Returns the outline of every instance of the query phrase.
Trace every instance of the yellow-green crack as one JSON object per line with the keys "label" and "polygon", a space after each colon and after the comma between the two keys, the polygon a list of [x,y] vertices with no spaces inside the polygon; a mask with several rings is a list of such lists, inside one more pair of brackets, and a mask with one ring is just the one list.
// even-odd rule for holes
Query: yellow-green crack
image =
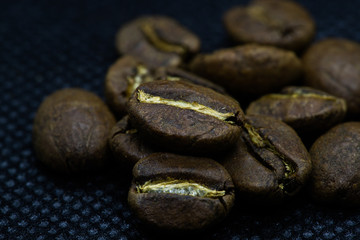
{"label": "yellow-green crack", "polygon": [[139,102],[143,103],[154,104],[162,104],[170,106],[177,107],[183,109],[187,109],[211,116],[228,123],[233,124],[234,122],[226,119],[228,119],[236,116],[235,115],[235,114],[230,112],[226,113],[222,113],[215,110],[209,107],[203,105],[196,102],[188,102],[181,100],[176,100],[163,98],[159,96],[155,96],[144,92],[145,91],[139,90],[138,90],[137,94],[137,98]]}
{"label": "yellow-green crack", "polygon": [[156,31],[152,25],[148,23],[146,23],[141,25],[141,29],[145,36],[151,44],[152,44],[158,49],[165,52],[173,52],[182,55],[186,53],[186,49],[182,46],[167,42],[159,36],[156,32]]}
{"label": "yellow-green crack", "polygon": [[[261,148],[265,148],[273,153],[280,158],[285,168],[284,178],[287,179],[289,178],[295,173],[295,169],[292,167],[290,163],[285,160],[285,156],[276,150],[275,146],[272,144],[266,139],[264,139],[254,127],[247,123],[244,123],[244,126],[248,133],[252,142],[258,147]],[[284,190],[284,184],[282,183],[278,185],[280,189]]]}
{"label": "yellow-green crack", "polygon": [[171,81],[180,81],[181,79],[181,78],[176,76],[172,76],[168,75],[167,77],[166,75],[166,80]]}
{"label": "yellow-green crack", "polygon": [[136,68],[136,72],[135,76],[127,76],[128,86],[126,90],[126,96],[129,98],[138,86],[142,84],[142,83],[154,81],[152,77],[147,74],[149,74],[149,70],[144,66],[142,65],[138,65]]}
{"label": "yellow-green crack", "polygon": [[265,146],[269,144],[266,144],[264,140],[257,131],[256,129],[249,124],[248,123],[244,123],[244,126],[248,133],[252,142],[258,147],[262,148],[263,147],[267,147]]}
{"label": "yellow-green crack", "polygon": [[226,194],[225,190],[220,191],[211,189],[198,183],[190,181],[184,180],[170,179],[165,180],[155,181],[150,180],[146,182],[142,185],[137,185],[136,188],[138,193],[164,193],[182,195],[187,195],[196,197],[209,198],[216,198],[224,196]]}
{"label": "yellow-green crack", "polygon": [[[308,98],[313,98],[325,100],[330,101],[336,101],[340,99],[333,96],[316,94],[314,93],[303,93],[295,92],[297,93],[289,94],[271,94],[267,95],[267,97],[279,99],[299,98],[301,97]],[[264,97],[266,97],[265,95]]]}

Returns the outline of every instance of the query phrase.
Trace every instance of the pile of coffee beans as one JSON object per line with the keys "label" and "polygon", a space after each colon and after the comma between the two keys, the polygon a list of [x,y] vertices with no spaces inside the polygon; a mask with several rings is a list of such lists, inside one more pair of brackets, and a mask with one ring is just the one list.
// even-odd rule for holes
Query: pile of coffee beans
{"label": "pile of coffee beans", "polygon": [[330,38],[311,44],[315,33],[315,23],[304,8],[291,0],[254,0],[247,6],[235,7],[224,14],[224,25],[237,46],[199,55],[200,41],[198,37],[173,19],[163,16],[143,16],[122,26],[116,35],[116,46],[121,56],[109,69],[105,77],[105,103],[92,93],[79,89],[62,89],[48,96],[40,106],[35,117],[33,132],[33,143],[38,159],[52,169],[63,174],[90,173],[112,162],[121,171],[132,171],[133,177],[127,200],[137,217],[149,226],[174,231],[183,231],[204,229],[224,219],[236,203],[235,197],[248,204],[276,206],[293,197],[305,187],[315,201],[336,205],[360,206],[360,122],[354,122],[360,115],[360,44],[349,40]]}

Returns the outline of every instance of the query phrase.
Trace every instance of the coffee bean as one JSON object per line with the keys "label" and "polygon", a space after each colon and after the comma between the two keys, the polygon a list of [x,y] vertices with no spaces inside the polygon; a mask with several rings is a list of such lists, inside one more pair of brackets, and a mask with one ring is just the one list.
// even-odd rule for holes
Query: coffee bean
{"label": "coffee bean", "polygon": [[159,81],[145,83],[138,87],[136,91],[130,99],[128,103],[128,110],[130,119],[132,123],[147,140],[164,148],[179,152],[189,152],[204,153],[217,152],[230,147],[237,141],[240,131],[237,125],[243,117],[243,113],[237,101],[229,97],[216,92],[211,89],[182,81],[167,81],[161,80]]}
{"label": "coffee bean", "polygon": [[281,0],[256,0],[251,2],[249,6],[245,7],[236,7],[229,10],[224,17],[224,23],[228,32],[234,40],[243,43],[257,43],[267,45],[271,45],[295,51],[300,51],[310,43],[315,34],[315,23],[307,11],[301,6],[295,2],[289,0],[285,1]]}
{"label": "coffee bean", "polygon": [[121,54],[127,54],[133,56],[150,67],[171,66],[177,66],[181,64],[184,58],[191,54],[196,53],[200,47],[200,41],[196,36],[173,19],[162,16],[146,16],[137,19],[126,24],[119,30],[116,36],[116,47]]}
{"label": "coffee bean", "polygon": [[326,39],[316,43],[308,49],[304,56],[305,84],[311,87],[316,88],[345,99],[347,103],[349,113],[355,116],[360,115],[360,46],[358,43],[344,39]]}
{"label": "coffee bean", "polygon": [[72,173],[85,171],[96,170],[106,164],[108,151],[107,140],[111,128],[115,123],[115,119],[101,99],[94,94],[80,89],[64,89],[55,92],[46,98],[40,106],[36,114],[33,127],[33,142],[35,151],[39,160],[54,170],[60,172]]}
{"label": "coffee bean", "polygon": [[230,176],[224,168],[214,160],[206,158],[199,158],[163,153],[154,153],[141,160],[134,166],[133,173],[133,181],[129,191],[128,200],[131,207],[139,218],[149,225],[170,230],[196,230],[205,228],[215,224],[225,217],[228,213],[233,205],[234,199],[234,186]]}
{"label": "coffee bean", "polygon": [[237,190],[243,201],[248,201],[251,203],[274,204],[283,202],[288,196],[292,196],[298,192],[305,183],[309,176],[311,171],[311,162],[309,154],[294,130],[283,122],[267,116],[247,116],[243,125],[241,135],[235,149],[223,158],[223,164],[230,174]]}
{"label": "coffee bean", "polygon": [[283,121],[292,127],[300,133],[311,132],[315,131],[318,132],[326,130],[340,122],[345,117],[346,111],[346,104],[345,100],[326,93],[325,92],[307,87],[286,87],[278,94],[268,94],[258,99],[250,104],[246,111],[247,114],[256,115],[267,115]]}
{"label": "coffee bean", "polygon": [[177,81],[182,80],[210,88],[221,93],[225,93],[225,90],[220,86],[200,77],[179,68],[171,67],[163,67],[153,70],[152,70],[131,56],[127,55],[117,60],[108,70],[105,80],[105,95],[107,103],[115,115],[119,118],[125,115],[127,111],[126,108],[126,103],[137,87],[143,83],[158,80],[162,80]]}
{"label": "coffee bean", "polygon": [[190,69],[201,76],[203,76],[225,87],[228,91],[237,95],[259,95],[267,93],[275,92],[288,85],[294,84],[297,79],[302,75],[302,65],[300,61],[293,52],[269,46],[263,46],[252,44],[242,46],[219,50],[211,54],[198,55],[190,64]]}
{"label": "coffee bean", "polygon": [[311,175],[310,187],[312,196],[317,202],[348,206],[360,205],[360,187],[359,183],[360,175],[360,122],[348,122],[346,123],[340,124],[331,129],[325,134],[316,140],[310,150],[311,157],[313,162],[313,171]]}
{"label": "coffee bean", "polygon": [[124,56],[115,62],[109,69],[106,75],[105,82],[105,92],[106,102],[117,117],[120,117],[127,113],[126,107],[126,103],[134,91],[140,84],[154,80],[152,71],[142,63],[138,61],[133,57],[129,56]]}
{"label": "coffee bean", "polygon": [[223,87],[208,80],[192,73],[176,67],[162,67],[157,69],[155,74],[155,78],[161,80],[167,80],[172,81],[181,80],[191,82],[191,83],[210,88],[220,93],[225,94],[226,94],[226,92]]}
{"label": "coffee bean", "polygon": [[140,159],[145,157],[149,155],[155,151],[150,147],[150,143],[146,144],[141,137],[136,129],[132,127],[129,121],[129,117],[125,116],[119,121],[116,124],[112,129],[110,134],[109,143],[110,148],[113,155],[114,160],[120,165],[132,168]]}

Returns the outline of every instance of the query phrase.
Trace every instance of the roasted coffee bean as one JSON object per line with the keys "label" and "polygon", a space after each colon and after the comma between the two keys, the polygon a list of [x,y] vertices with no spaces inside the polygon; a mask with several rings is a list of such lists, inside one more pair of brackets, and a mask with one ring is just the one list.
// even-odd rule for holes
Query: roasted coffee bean
{"label": "roasted coffee bean", "polygon": [[173,67],[163,67],[153,70],[152,70],[131,56],[124,56],[116,61],[108,70],[105,80],[105,95],[107,103],[115,115],[119,118],[125,115],[127,111],[126,108],[126,103],[137,87],[143,83],[158,80],[162,80],[177,81],[182,80],[213,89],[221,93],[225,93],[225,90],[220,86],[207,80],[179,68]]}
{"label": "roasted coffee bean", "polygon": [[57,91],[46,98],[40,106],[35,117],[33,129],[33,142],[35,151],[39,160],[54,170],[60,172],[72,173],[85,171],[96,170],[105,165],[107,159],[108,149],[107,140],[111,129],[115,123],[115,119],[107,107],[100,98],[94,94],[84,90],[71,88]]}
{"label": "roasted coffee bean", "polygon": [[242,128],[241,136],[234,150],[227,155],[223,157],[223,164],[230,174],[241,199],[250,203],[273,204],[277,204],[283,202],[288,196],[292,196],[298,192],[305,183],[308,178],[311,171],[311,162],[309,154],[302,142],[294,130],[283,122],[267,116],[246,116],[244,124]]}
{"label": "roasted coffee bean", "polygon": [[187,55],[196,53],[200,47],[200,40],[196,36],[173,19],[162,16],[145,16],[128,23],[119,30],[116,37],[116,47],[121,54],[126,54],[131,55],[151,67],[170,66],[177,66],[181,64],[183,60]]}
{"label": "roasted coffee bean", "polygon": [[166,81],[160,80],[140,85],[128,102],[128,111],[131,122],[147,140],[164,148],[179,152],[203,153],[216,152],[223,150],[230,147],[237,141],[240,131],[237,125],[243,117],[243,113],[237,101],[208,88],[182,81]]}
{"label": "roasted coffee bean", "polygon": [[267,93],[275,92],[288,85],[294,84],[297,79],[302,75],[302,65],[300,61],[293,52],[269,46],[262,46],[254,44],[250,44],[216,51],[211,54],[197,56],[190,64],[190,69],[201,76],[203,76],[223,86],[230,92],[239,95],[259,95]]}
{"label": "roasted coffee bean", "polygon": [[340,122],[345,117],[346,111],[346,104],[345,100],[326,93],[322,91],[307,87],[286,87],[278,94],[268,94],[251,103],[245,113],[252,115],[265,115],[273,117],[286,123],[292,127],[300,133],[317,131],[316,132],[324,131]]}
{"label": "roasted coffee bean", "polygon": [[140,159],[145,157],[149,155],[154,152],[153,148],[143,140],[136,129],[132,127],[129,121],[129,117],[125,116],[119,121],[116,124],[112,129],[110,134],[109,143],[110,148],[113,155],[114,160],[120,165],[132,168]]}
{"label": "roasted coffee bean", "polygon": [[154,153],[139,161],[133,168],[133,181],[129,191],[128,200],[131,207],[140,219],[151,226],[171,230],[197,230],[205,228],[218,222],[226,216],[232,207],[235,198],[234,191],[234,186],[230,176],[226,170],[218,163],[212,159],[204,158],[199,158],[163,153]]}
{"label": "roasted coffee bean", "polygon": [[233,39],[242,43],[257,43],[267,45],[271,45],[291,50],[298,51],[304,49],[311,41],[315,34],[315,24],[313,20],[306,10],[294,1],[286,0],[256,0],[246,7],[236,7],[229,10],[224,17],[224,23],[227,30]]}
{"label": "roasted coffee bean", "polygon": [[221,86],[201,77],[196,75],[192,73],[176,67],[161,67],[157,69],[155,74],[155,78],[159,80],[165,80],[174,81],[181,80],[191,82],[191,83],[210,88],[220,93],[225,94],[227,94],[226,93],[225,89]]}
{"label": "roasted coffee bean", "polygon": [[115,62],[108,70],[105,80],[105,92],[106,102],[117,117],[120,117],[126,114],[126,103],[134,91],[140,84],[154,80],[152,71],[142,63],[138,61],[133,57],[129,56],[124,56]]}
{"label": "roasted coffee bean", "polygon": [[310,183],[311,194],[314,199],[319,202],[347,206],[360,206],[360,186],[359,182],[360,176],[360,122],[348,122],[336,126],[328,131],[327,133],[318,138],[311,148],[310,152],[313,163],[313,170]]}
{"label": "roasted coffee bean", "polygon": [[322,90],[339,97],[344,98],[347,102],[348,110],[351,115],[360,115],[360,45],[357,43],[349,40],[341,39],[326,39],[316,43],[308,49],[304,56],[305,85]]}

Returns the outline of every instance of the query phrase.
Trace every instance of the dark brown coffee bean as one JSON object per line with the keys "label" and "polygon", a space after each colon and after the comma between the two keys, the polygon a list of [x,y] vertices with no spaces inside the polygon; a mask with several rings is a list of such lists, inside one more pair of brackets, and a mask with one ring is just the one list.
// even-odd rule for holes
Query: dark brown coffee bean
{"label": "dark brown coffee bean", "polygon": [[310,183],[311,193],[314,199],[320,202],[348,206],[360,205],[360,186],[359,182],[360,176],[360,122],[348,122],[336,126],[319,138],[316,141],[311,148],[310,152],[313,163],[313,170]]}
{"label": "dark brown coffee bean", "polygon": [[190,64],[190,69],[201,76],[203,76],[223,86],[230,92],[237,94],[254,95],[259,95],[277,91],[286,86],[293,84],[302,75],[302,65],[300,61],[293,52],[268,46],[263,46],[252,44],[216,51],[211,54],[197,56]]}
{"label": "dark brown coffee bean", "polygon": [[210,226],[218,222],[224,218],[232,208],[235,196],[233,183],[229,174],[221,165],[212,159],[204,158],[199,158],[162,153],[155,153],[139,161],[135,166],[133,170],[133,180],[132,185],[129,191],[128,201],[131,207],[139,218],[146,223],[152,226],[170,230],[199,230]]}
{"label": "dark brown coffee bean", "polygon": [[162,16],[146,16],[137,19],[123,26],[118,32],[116,38],[116,47],[121,54],[126,54],[131,55],[151,67],[170,66],[178,66],[187,55],[195,53],[200,49],[200,41],[196,36],[173,19]]}
{"label": "dark brown coffee bean", "polygon": [[106,102],[117,117],[120,117],[126,114],[126,103],[136,88],[141,84],[145,82],[154,81],[153,73],[144,65],[131,56],[124,56],[115,62],[108,70],[105,80],[105,92]]}
{"label": "dark brown coffee bean", "polygon": [[360,122],[347,122],[336,126],[331,129],[325,134],[318,138],[311,148],[310,150],[311,158],[313,162],[313,170],[310,183],[311,194],[316,201],[327,203],[348,206],[355,205],[360,206],[360,187],[359,183],[360,175]]}
{"label": "dark brown coffee bean", "polygon": [[307,87],[286,87],[278,94],[268,94],[251,103],[245,113],[252,115],[267,115],[283,121],[299,132],[325,131],[326,130],[340,122],[345,116],[346,112],[346,104],[345,100],[326,93],[325,92]]}
{"label": "dark brown coffee bean", "polygon": [[304,56],[305,84],[312,87],[322,90],[339,97],[344,98],[347,102],[348,110],[350,114],[356,115],[360,115],[360,45],[357,43],[349,40],[341,39],[326,39],[316,43],[308,49]]}
{"label": "dark brown coffee bean", "polygon": [[228,11],[224,17],[224,23],[227,30],[234,40],[244,43],[257,43],[267,45],[271,45],[291,50],[298,51],[304,49],[311,41],[315,34],[315,24],[313,20],[306,10],[294,1],[286,0],[256,0],[246,7],[236,7]]}
{"label": "dark brown coffee bean", "polygon": [[54,170],[61,172],[73,173],[90,170],[96,170],[104,165],[106,161],[108,150],[107,141],[111,127],[115,124],[115,119],[101,99],[94,94],[80,89],[64,89],[55,92],[46,98],[40,106],[35,117],[33,129],[33,142],[35,151],[39,160]]}
{"label": "dark brown coffee bean", "polygon": [[230,174],[237,190],[244,200],[256,203],[269,204],[280,203],[289,196],[295,195],[305,183],[308,178],[311,171],[311,162],[309,154],[294,130],[283,122],[267,116],[247,116],[243,128],[240,138],[235,149],[224,158],[223,164]]}
{"label": "dark brown coffee bean", "polygon": [[136,129],[132,127],[129,121],[129,117],[125,116],[119,121],[116,124],[112,129],[110,134],[109,145],[115,161],[121,165],[127,166],[132,168],[140,159],[145,157],[149,155],[155,151],[148,144],[144,142]]}
{"label": "dark brown coffee bean", "polygon": [[126,103],[137,87],[143,83],[158,80],[162,80],[177,81],[182,80],[210,88],[221,93],[225,93],[225,90],[220,86],[207,80],[179,68],[171,67],[163,67],[153,70],[152,70],[131,56],[127,55],[117,60],[108,70],[105,80],[105,95],[107,103],[115,115],[119,118],[126,114]]}
{"label": "dark brown coffee bean", "polygon": [[240,131],[237,125],[244,115],[237,101],[229,97],[216,92],[208,88],[182,81],[168,81],[160,80],[153,82],[145,83],[139,86],[137,90],[130,99],[128,103],[128,111],[131,121],[138,130],[142,134],[151,142],[167,149],[184,152],[216,152],[230,147],[237,141]]}
{"label": "dark brown coffee bean", "polygon": [[155,74],[155,78],[161,80],[167,80],[172,81],[181,80],[191,82],[191,83],[210,88],[220,93],[225,94],[226,94],[226,92],[224,88],[219,85],[212,82],[208,80],[198,76],[194,74],[179,68],[175,67],[162,67],[157,69]]}

